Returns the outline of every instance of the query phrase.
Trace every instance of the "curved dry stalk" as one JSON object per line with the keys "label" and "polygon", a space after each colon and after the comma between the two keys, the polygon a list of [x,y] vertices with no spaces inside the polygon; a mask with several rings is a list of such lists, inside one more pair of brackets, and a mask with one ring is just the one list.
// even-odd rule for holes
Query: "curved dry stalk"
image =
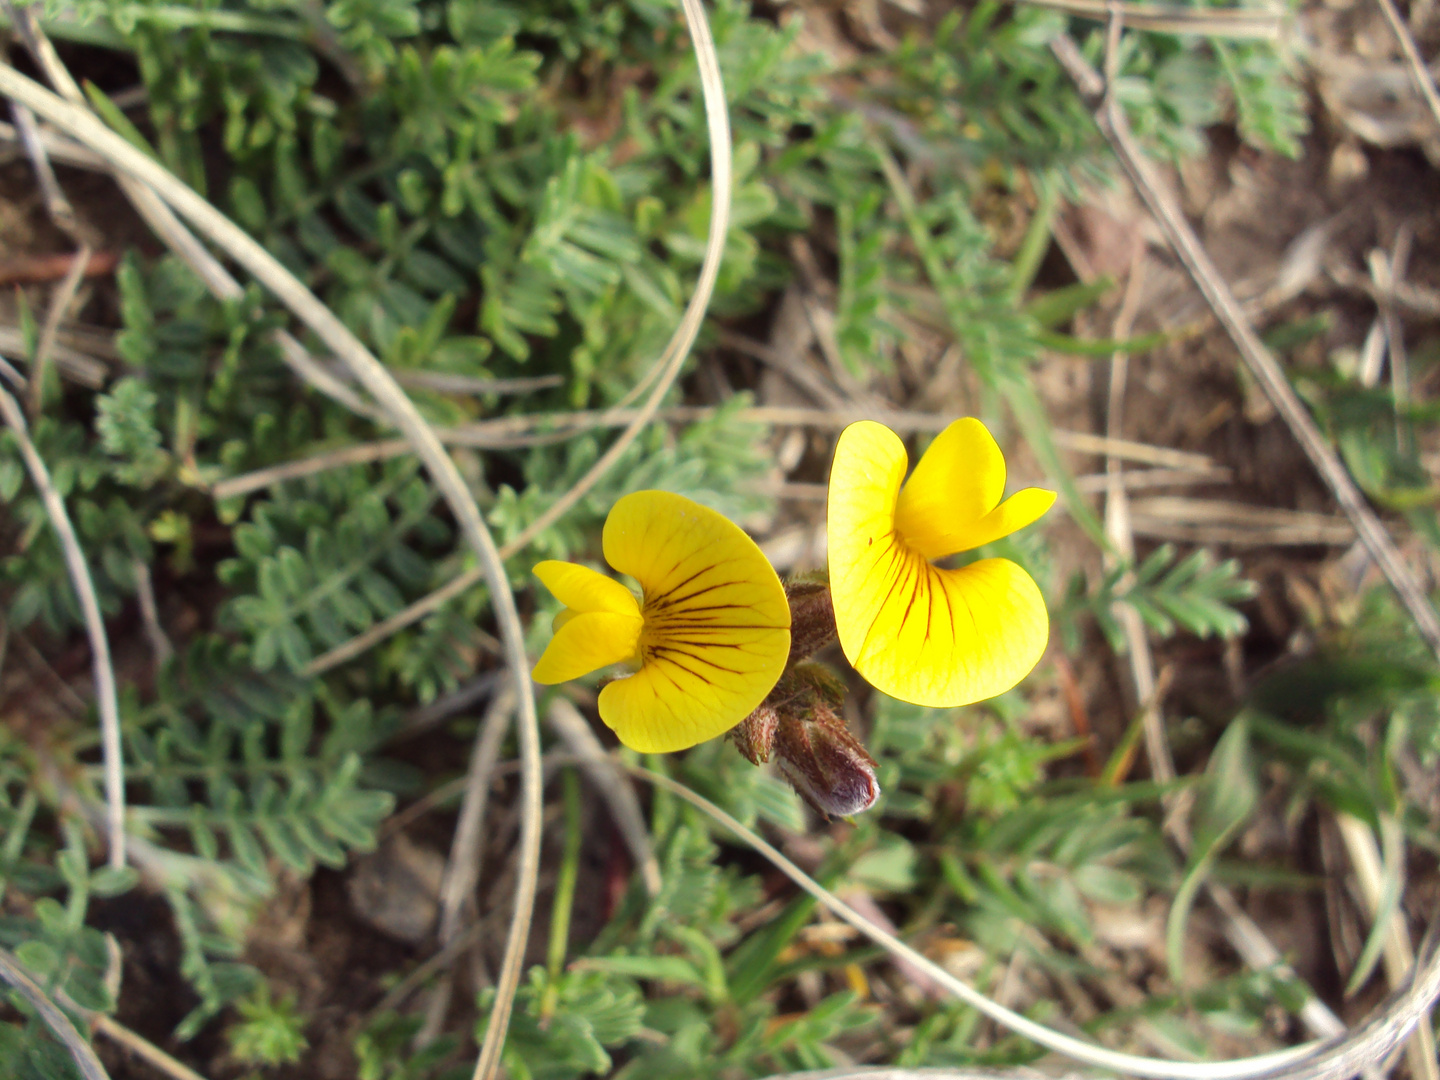
{"label": "curved dry stalk", "polygon": [[9,392],[0,389],[0,414],[14,433],[22,457],[58,537],[68,572],[79,602],[92,653],[92,662],[100,724],[107,811],[106,822],[110,865],[117,868],[125,865],[124,790],[120,721],[116,684],[104,622],[86,560],[60,494],[54,486],[44,462],[29,437],[23,413]]}
{"label": "curved dry stalk", "polygon": [[24,104],[111,161],[118,168],[147,185],[272,292],[334,352],[413,446],[454,514],[489,583],[495,615],[519,699],[519,737],[522,766],[522,811],[521,854],[514,915],[502,978],[511,977],[510,991],[497,994],[486,1045],[495,1044],[491,1061],[498,1065],[498,1045],[503,1039],[533,908],[540,842],[541,778],[538,724],[521,625],[504,569],[482,514],[458,470],[424,418],[379,361],[322,302],[262,246],[164,168],[104,126],[93,115],[67,103],[8,66],[0,65],[0,93]]}
{"label": "curved dry stalk", "polygon": [[1247,1080],[1288,1065],[1307,1055],[1313,1047],[1308,1045],[1236,1062],[1212,1063],[1173,1062],[1112,1051],[1056,1031],[994,1002],[855,910],[799,868],[781,852],[716,805],[678,781],[650,770],[616,761],[616,767],[682,798],[736,835],[831,912],[892,955],[913,965],[957,998],[998,1024],[1052,1051],[1094,1067],[1153,1080]]}
{"label": "curved dry stalk", "polygon": [[108,1075],[92,1048],[82,1037],[62,1011],[51,1001],[14,956],[7,950],[0,948],[0,980],[14,988],[38,1013],[46,1025],[67,1049],[85,1080],[109,1080]]}
{"label": "curved dry stalk", "polygon": [[121,1024],[105,1013],[81,1007],[61,989],[55,991],[56,999],[61,1006],[84,1019],[93,1032],[104,1036],[175,1080],[206,1080],[203,1076],[182,1063],[142,1036]]}
{"label": "curved dry stalk", "polygon": [[667,776],[615,760],[614,767],[680,797],[733,833],[839,918],[896,957],[905,959],[970,1007],[1012,1031],[1052,1051],[1093,1067],[1152,1080],[1347,1080],[1383,1058],[1404,1041],[1440,996],[1440,936],[1433,925],[1421,949],[1414,975],[1407,987],[1390,998],[1386,1007],[1348,1036],[1243,1059],[1220,1062],[1177,1062],[1112,1051],[1053,1030],[994,1002],[862,915],[808,875],[765,840],[709,800]]}
{"label": "curved dry stalk", "polygon": [[[1392,895],[1388,907],[1385,899],[1384,872],[1380,853],[1370,826],[1349,813],[1338,813],[1336,824],[1354,869],[1364,905],[1373,921],[1383,925],[1383,952],[1386,975],[1392,987],[1400,986],[1414,966],[1414,957],[1404,914],[1399,905],[1399,891]],[[1440,1069],[1437,1065],[1435,1038],[1428,1023],[1420,1023],[1405,1049],[1412,1080],[1440,1080]],[[1401,887],[1403,888],[1403,834],[1395,820],[1381,815],[1381,833],[1384,837],[1388,831],[1397,842],[1396,863],[1402,868]]]}

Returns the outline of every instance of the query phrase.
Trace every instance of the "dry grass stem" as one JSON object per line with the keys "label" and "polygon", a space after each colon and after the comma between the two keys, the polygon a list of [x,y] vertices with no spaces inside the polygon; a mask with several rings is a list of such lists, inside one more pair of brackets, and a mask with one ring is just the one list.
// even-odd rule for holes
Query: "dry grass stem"
{"label": "dry grass stem", "polygon": [[[479,878],[486,837],[484,828],[490,790],[501,747],[515,709],[515,694],[508,684],[495,695],[477,732],[469,767],[464,782],[464,792],[449,856],[439,890],[438,940],[442,951],[462,937],[468,906],[472,904]],[[447,971],[433,989],[426,1004],[424,1022],[412,1041],[416,1048],[427,1046],[440,1035],[453,995],[453,973]]]}
{"label": "dry grass stem", "polygon": [[94,250],[88,243],[81,242],[68,271],[51,296],[30,365],[29,396],[28,403],[32,417],[39,415],[57,336],[78,291]]}
{"label": "dry grass stem", "polygon": [[1151,468],[1120,472],[1117,477],[1106,473],[1083,474],[1076,477],[1076,489],[1085,494],[1104,494],[1116,485],[1126,492],[1167,488],[1230,484],[1234,478],[1233,471],[1227,467],[1216,467],[1208,469],[1179,469]]}
{"label": "dry grass stem", "polygon": [[[1153,658],[1143,623],[1138,611],[1130,603],[1118,602],[1115,614],[1124,632],[1135,697],[1140,706],[1142,727],[1152,778],[1166,784],[1175,778],[1166,747],[1169,738],[1164,729]],[[1106,474],[1110,481],[1106,491],[1105,508],[1106,533],[1116,554],[1107,554],[1104,561],[1113,566],[1117,555],[1127,560],[1134,559],[1134,544],[1127,492],[1122,482],[1121,461],[1112,454],[1106,457]],[[1113,441],[1121,439],[1124,428],[1124,402],[1128,378],[1128,357],[1122,350],[1111,356],[1106,419],[1106,436]],[[1122,304],[1112,327],[1111,340],[1124,340],[1131,335],[1141,296],[1140,284],[1143,279],[1144,256],[1142,250],[1132,262]],[[1125,575],[1118,587],[1126,590],[1133,581],[1133,575]]]}
{"label": "dry grass stem", "polygon": [[1348,519],[1332,515],[1257,506],[1229,501],[1189,498],[1178,496],[1153,496],[1131,502],[1132,527],[1136,534],[1165,539],[1246,546],[1264,545],[1341,546],[1350,544],[1355,538],[1355,529]]}
{"label": "dry grass stem", "polygon": [[20,146],[30,161],[47,214],[56,225],[77,243],[81,245],[79,222],[71,204],[58,183],[33,114],[29,109],[18,103],[12,103],[12,114],[15,121],[14,129]]}
{"label": "dry grass stem", "polygon": [[135,579],[137,595],[144,631],[158,666],[162,666],[174,656],[174,648],[161,624],[150,569],[147,563],[138,558],[132,558],[131,567]]}
{"label": "dry grass stem", "polygon": [[478,395],[518,395],[562,386],[565,378],[559,374],[527,377],[499,378],[482,378],[451,373],[420,370],[391,369],[397,382],[404,386],[430,390],[443,393]]}
{"label": "dry grass stem", "polygon": [[643,885],[651,897],[658,895],[662,884],[658,862],[654,854],[641,805],[629,779],[613,769],[609,756],[587,721],[570,701],[557,695],[551,702],[546,714],[547,723],[569,751],[579,759],[585,775],[601,794],[640,874]]}
{"label": "dry grass stem", "polygon": [[107,1015],[100,1013],[85,1013],[93,1030],[145,1061],[160,1072],[177,1080],[207,1080],[201,1074],[191,1069],[157,1046]]}
{"label": "dry grass stem", "polygon": [[0,414],[11,429],[28,472],[56,532],[68,572],[78,600],[92,653],[92,665],[100,724],[106,800],[106,830],[110,865],[119,868],[126,864],[125,807],[120,721],[115,677],[103,618],[86,560],[63,501],[53,483],[46,466],[29,437],[24,415],[13,397],[0,388]]}
{"label": "dry grass stem", "polygon": [[[51,347],[50,354],[60,372],[75,382],[90,389],[100,389],[105,383],[110,372],[106,365],[58,339]],[[18,328],[0,326],[0,352],[16,356],[23,355],[26,349],[24,336]],[[64,338],[63,332],[56,338]]]}
{"label": "dry grass stem", "polygon": [[[1408,358],[1404,341],[1403,326],[1393,301],[1387,299],[1380,302],[1380,316],[1389,358],[1392,394],[1396,418],[1398,442],[1402,451],[1408,449],[1409,430],[1404,421],[1403,413],[1410,399],[1410,382]],[[1388,260],[1380,250],[1372,251],[1369,260],[1369,271],[1379,294],[1388,298],[1394,292],[1394,284],[1404,279],[1413,240],[1413,229],[1408,221],[1399,228],[1391,255]]]}
{"label": "dry grass stem", "polygon": [[1159,179],[1134,140],[1123,112],[1106,95],[1106,86],[1069,36],[1062,33],[1051,41],[1052,50],[1093,109],[1097,123],[1135,187],[1195,283],[1238,348],[1246,364],[1307,454],[1434,654],[1440,658],[1440,620],[1413,573],[1287,379],[1281,367],[1255,331],[1166,186]]}
{"label": "dry grass stem", "polygon": [[27,385],[25,377],[0,354],[0,377],[2,377],[14,387],[17,392],[23,393]]}
{"label": "dry grass stem", "polygon": [[[1373,320],[1362,345],[1356,367],[1356,379],[1362,386],[1371,387],[1377,385],[1382,371],[1386,350],[1386,322],[1382,315]],[[1386,308],[1393,309],[1388,296],[1384,296],[1376,291],[1377,301]]]}
{"label": "dry grass stem", "polygon": [[[1352,815],[1340,812],[1336,817],[1337,827],[1354,870],[1363,902],[1371,919],[1383,917],[1386,921],[1383,955],[1387,978],[1393,990],[1403,985],[1414,969],[1414,953],[1404,915],[1397,902],[1387,915],[1381,912],[1384,877],[1380,853],[1370,826]],[[1440,1080],[1440,1069],[1437,1065],[1435,1039],[1427,1019],[1416,1027],[1415,1034],[1405,1046],[1412,1080]]]}
{"label": "dry grass stem", "polygon": [[[597,411],[510,417],[435,430],[442,443],[478,449],[514,448],[566,439],[596,428],[621,426],[634,420],[634,410],[603,410]],[[403,440],[385,440],[340,448],[221,480],[210,488],[215,499],[245,495],[288,479],[296,479],[344,466],[384,460],[410,452],[410,444]],[[736,411],[736,419],[775,426],[808,426],[838,430],[859,419],[879,419],[900,433],[939,432],[953,420],[951,415],[847,408],[823,409],[760,406]],[[1082,453],[1109,456],[1188,474],[1201,474],[1220,479],[1228,477],[1208,456],[1130,441],[1059,429],[1053,433],[1058,446]],[[716,408],[682,406],[657,411],[654,419],[680,423],[706,420],[716,415]],[[530,528],[500,550],[505,559],[518,552],[534,537]]]}
{"label": "dry grass stem", "polygon": [[[1279,37],[1282,17],[1280,13],[1262,8],[1197,9],[1176,5],[1126,3],[1121,5],[1125,24],[1137,29],[1163,33],[1192,34],[1248,40],[1275,40]],[[1105,0],[1022,0],[1030,4],[1097,21],[1108,21],[1114,4]]]}
{"label": "dry grass stem", "polygon": [[375,442],[347,445],[309,457],[265,468],[217,482],[211,488],[210,493],[216,501],[247,495],[285,481],[319,474],[336,468],[387,460],[411,451],[411,445],[404,439],[392,439]]}
{"label": "dry grass stem", "polygon": [[[833,409],[846,407],[845,399],[827,381],[807,365],[798,350],[780,350],[729,330],[721,330],[717,338],[722,346],[758,360],[782,375],[821,406]],[[787,300],[782,299],[782,308]]]}
{"label": "dry grass stem", "polygon": [[440,911],[438,939],[442,947],[451,943],[461,933],[466,901],[473,897],[478,880],[485,838],[484,828],[490,788],[501,747],[515,709],[515,693],[508,684],[495,694],[477,732],[465,784],[464,793],[449,857],[439,892]]}
{"label": "dry grass stem", "polygon": [[0,981],[12,987],[36,1012],[44,1023],[69,1052],[84,1080],[109,1080],[108,1075],[93,1049],[64,1014],[33,979],[15,957],[7,950],[0,948]]}
{"label": "dry grass stem", "polygon": [[1388,292],[1382,292],[1370,277],[1344,265],[1333,265],[1327,268],[1329,275],[1336,285],[1368,294],[1379,305],[1383,302],[1389,302],[1412,313],[1433,318],[1440,317],[1440,291],[1410,282],[1400,281],[1392,282]]}
{"label": "dry grass stem", "polygon": [[1425,101],[1438,126],[1440,126],[1440,94],[1411,32],[1400,15],[1392,0],[1377,0],[1378,5],[1396,37],[1413,83]]}
{"label": "dry grass stem", "polygon": [[[72,167],[101,172],[110,172],[109,167],[103,158],[87,150],[80,144],[56,133],[49,129],[37,127],[37,137],[49,160]],[[15,126],[0,121],[0,147],[22,148],[22,135]]]}

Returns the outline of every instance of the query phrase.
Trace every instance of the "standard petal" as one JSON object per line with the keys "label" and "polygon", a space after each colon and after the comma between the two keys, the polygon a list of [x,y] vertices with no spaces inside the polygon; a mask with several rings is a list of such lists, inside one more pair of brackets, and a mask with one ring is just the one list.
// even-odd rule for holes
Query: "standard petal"
{"label": "standard petal", "polygon": [[931,560],[976,546],[970,542],[973,525],[997,507],[1005,487],[1006,469],[1002,452],[982,422],[973,418],[964,418],[951,423],[928,447],[901,492],[896,504],[895,527],[910,548]]}
{"label": "standard petal", "polygon": [[1033,579],[1013,561],[989,558],[955,570],[936,568],[915,553],[902,550],[871,588],[879,594],[878,610],[861,638],[841,636],[842,646],[855,669],[875,687],[900,700],[931,707],[953,707],[991,698],[1015,686],[1037,664],[1048,640],[1048,617],[1043,598]]}
{"label": "standard petal", "polygon": [[646,753],[680,750],[723,733],[746,717],[764,698],[782,673],[790,645],[790,610],[778,576],[750,537],[721,515],[677,494],[639,491],[618,501],[607,519],[604,535],[605,558],[618,570],[634,576],[644,589],[643,613],[645,625],[640,643],[641,671],[606,686],[600,697],[600,715],[626,745]]}
{"label": "standard petal", "polygon": [[606,521],[603,538],[605,556],[613,567],[639,580],[644,592],[643,607],[648,639],[673,632],[684,633],[697,629],[789,630],[791,612],[778,576],[756,544],[740,528],[721,515],[685,497],[668,492],[646,491],[628,495],[616,503]]}
{"label": "standard petal", "polygon": [[723,734],[744,719],[761,703],[780,677],[789,648],[789,629],[725,629],[706,626],[705,630],[674,635],[658,643],[650,642],[648,628],[642,648],[642,667],[637,673],[605,685],[599,697],[599,715],[625,745],[646,754],[678,751]]}
{"label": "standard petal", "polygon": [[633,594],[622,584],[590,568],[574,563],[552,560],[546,560],[536,565],[532,571],[561,603],[579,613],[606,611],[618,614],[639,614],[639,606]]}
{"label": "standard petal", "polygon": [[639,614],[619,614],[611,612],[591,612],[575,615],[558,627],[547,647],[532,671],[532,678],[537,682],[548,685],[564,682],[584,675],[601,668],[630,660],[636,655],[642,624]]}
{"label": "standard petal", "polygon": [[908,463],[905,447],[896,434],[877,422],[861,421],[846,428],[838,440],[830,476],[827,523],[829,577],[838,635],[846,655],[853,660],[880,610],[893,566],[907,555],[895,537],[894,520],[895,504]]}

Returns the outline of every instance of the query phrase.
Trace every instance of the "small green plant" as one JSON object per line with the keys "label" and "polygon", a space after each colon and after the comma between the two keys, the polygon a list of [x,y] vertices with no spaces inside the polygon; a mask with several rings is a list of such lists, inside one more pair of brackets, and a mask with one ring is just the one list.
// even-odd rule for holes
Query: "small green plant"
{"label": "small green plant", "polygon": [[1217,560],[1206,549],[1198,549],[1177,562],[1175,546],[1163,543],[1137,565],[1122,563],[1107,572],[1092,591],[1081,575],[1073,578],[1057,619],[1069,649],[1079,651],[1079,614],[1087,614],[1097,622],[1114,652],[1126,652],[1125,633],[1115,613],[1115,604],[1125,604],[1135,609],[1149,631],[1164,639],[1182,630],[1198,637],[1234,638],[1245,631],[1249,623],[1235,606],[1256,596],[1257,584],[1240,576],[1241,568],[1237,559]]}
{"label": "small green plant", "polygon": [[244,1065],[267,1067],[296,1063],[309,1045],[304,1033],[307,1020],[296,1012],[296,1002],[293,993],[274,998],[269,987],[261,984],[248,996],[235,1001],[234,1007],[240,1018],[227,1027],[226,1034],[232,1059]]}

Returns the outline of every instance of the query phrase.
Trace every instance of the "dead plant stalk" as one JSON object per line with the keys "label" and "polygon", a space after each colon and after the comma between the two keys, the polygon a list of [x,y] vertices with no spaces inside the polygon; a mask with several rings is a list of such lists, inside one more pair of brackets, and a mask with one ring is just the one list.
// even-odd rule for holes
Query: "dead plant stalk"
{"label": "dead plant stalk", "polygon": [[23,412],[10,394],[0,388],[0,411],[6,424],[11,428],[27,470],[56,532],[71,581],[76,593],[92,652],[92,665],[100,723],[107,812],[107,834],[110,866],[119,868],[126,864],[125,807],[120,721],[116,683],[105,626],[87,562],[63,501],[44,462],[29,436]]}

